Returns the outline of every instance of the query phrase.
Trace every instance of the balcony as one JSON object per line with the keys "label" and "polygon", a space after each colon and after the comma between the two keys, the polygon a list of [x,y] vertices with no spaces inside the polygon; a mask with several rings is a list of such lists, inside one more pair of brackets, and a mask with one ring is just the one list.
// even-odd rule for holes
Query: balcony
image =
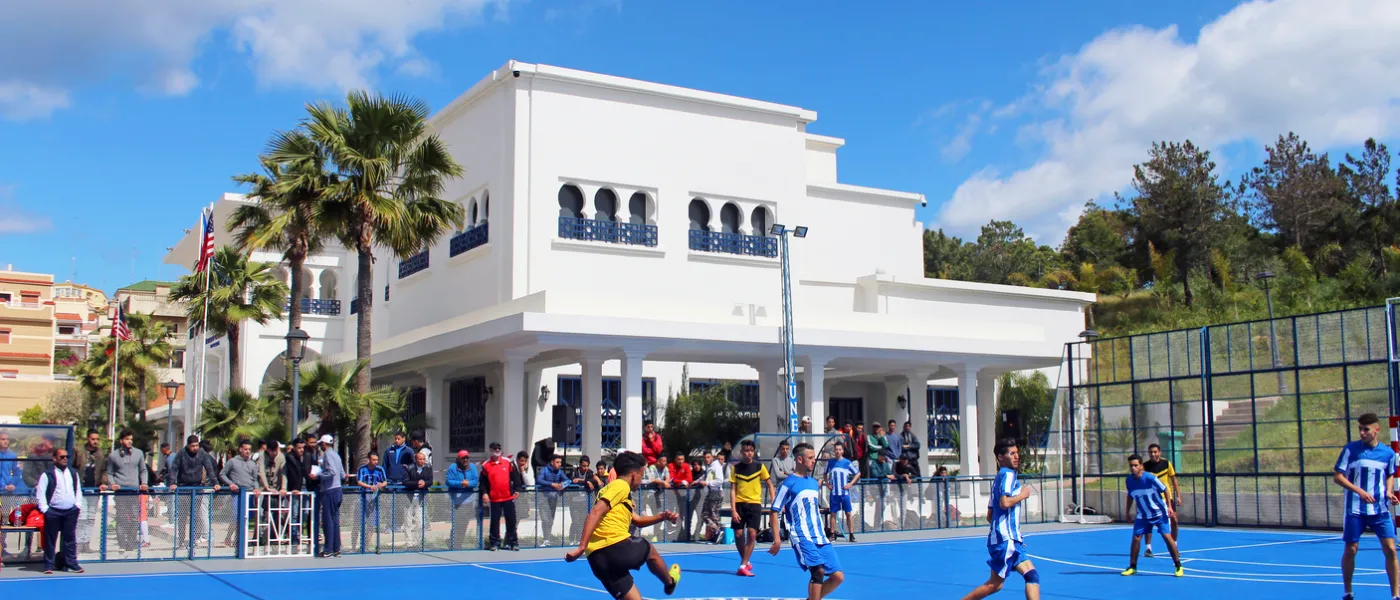
{"label": "balcony", "polygon": [[425,250],[400,261],[398,276],[401,279],[429,268],[429,252]]}
{"label": "balcony", "polygon": [[454,257],[486,244],[489,238],[488,226],[488,222],[483,222],[475,226],[455,235],[450,240],[450,257]]}
{"label": "balcony", "polygon": [[692,228],[689,232],[689,249],[695,251],[721,253],[748,256],[774,258],[778,257],[778,240],[774,237],[757,236],[733,233],[713,232]]}
{"label": "balcony", "polygon": [[586,241],[596,241],[617,244],[652,247],[657,247],[657,227],[654,225],[595,220],[567,217],[559,217],[559,238]]}
{"label": "balcony", "polygon": [[[302,298],[300,306],[302,314],[333,316],[339,315],[341,310],[341,304],[339,300],[333,299],[316,299]],[[290,303],[284,305],[284,310],[290,310]]]}

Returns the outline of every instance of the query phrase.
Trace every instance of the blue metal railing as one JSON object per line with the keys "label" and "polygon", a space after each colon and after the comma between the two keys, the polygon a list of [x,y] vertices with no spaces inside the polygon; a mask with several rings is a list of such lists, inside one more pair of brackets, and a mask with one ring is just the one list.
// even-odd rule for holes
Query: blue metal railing
{"label": "blue metal railing", "polygon": [[558,229],[559,238],[586,241],[598,241],[619,244],[652,247],[657,246],[658,230],[655,225],[564,217],[560,216]]}
{"label": "blue metal railing", "polygon": [[455,235],[450,240],[450,251],[449,256],[456,256],[463,253],[486,244],[489,238],[488,222],[483,222],[475,226]]}
{"label": "blue metal railing", "polygon": [[697,251],[774,258],[778,257],[778,239],[774,237],[757,236],[733,233],[713,232],[703,230],[693,229],[689,231],[689,249]]}
{"label": "blue metal railing", "polygon": [[403,278],[426,269],[429,267],[429,253],[426,249],[400,261],[398,277]]}
{"label": "blue metal railing", "polygon": [[[308,314],[334,316],[339,315],[341,311],[341,304],[339,300],[333,299],[317,299],[303,298],[300,303],[302,314]],[[284,304],[284,310],[290,310],[290,303]]]}

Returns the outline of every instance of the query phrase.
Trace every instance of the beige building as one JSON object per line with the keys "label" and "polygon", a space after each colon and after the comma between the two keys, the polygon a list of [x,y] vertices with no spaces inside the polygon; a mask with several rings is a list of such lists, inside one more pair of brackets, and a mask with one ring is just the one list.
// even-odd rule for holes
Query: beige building
{"label": "beige building", "polygon": [[54,377],[54,366],[56,326],[53,275],[22,272],[8,268],[0,273],[0,422],[16,422],[20,412],[42,402],[56,388],[73,383]]}
{"label": "beige building", "polygon": [[[172,348],[172,358],[169,364],[155,369],[161,386],[147,404],[147,420],[163,419],[166,402],[163,384],[170,381],[180,384],[175,403],[177,414],[184,396],[184,362],[188,332],[185,303],[170,300],[169,295],[174,282],[145,280],[118,289],[113,296],[114,302],[123,306],[128,314],[137,313],[153,315],[155,321],[165,323],[170,329],[171,333],[167,340]],[[104,316],[102,334],[109,334],[110,319]]]}

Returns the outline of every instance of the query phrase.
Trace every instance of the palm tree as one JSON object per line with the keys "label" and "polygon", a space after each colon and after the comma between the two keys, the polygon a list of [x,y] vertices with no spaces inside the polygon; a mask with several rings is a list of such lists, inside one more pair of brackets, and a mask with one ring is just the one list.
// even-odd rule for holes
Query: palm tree
{"label": "palm tree", "polygon": [[[420,251],[448,231],[464,225],[464,210],[460,205],[439,198],[447,179],[460,176],[465,170],[454,161],[441,139],[427,130],[428,105],[421,100],[356,91],[349,94],[344,108],[321,103],[310,106],[303,127],[335,170],[327,179],[329,200],[324,206],[326,221],[337,225],[333,233],[347,247],[357,251],[357,360],[367,364],[372,354],[371,320],[373,303],[373,275],[374,247],[383,245],[402,258]],[[371,414],[367,406],[356,417],[354,454],[361,457],[369,451]],[[296,164],[312,162],[307,153],[281,148],[270,155],[274,161]],[[370,392],[372,371],[366,366],[358,370],[354,388],[363,395]]]}
{"label": "palm tree", "polygon": [[73,367],[73,374],[80,385],[94,400],[101,399],[101,420],[105,423],[108,418],[112,388],[114,366],[118,366],[118,384],[123,400],[116,408],[119,423],[123,420],[128,409],[134,412],[144,409],[137,399],[149,397],[154,392],[156,377],[149,366],[137,368],[133,363],[132,351],[127,349],[132,342],[122,343],[120,357],[115,352],[115,341],[110,336],[92,345],[87,358]]}
{"label": "palm tree", "polygon": [[[366,367],[365,363],[359,362],[341,366],[317,362],[302,367],[300,374],[300,397],[302,405],[310,413],[317,416],[297,424],[298,435],[314,426],[318,434],[331,433],[340,440],[354,433],[359,415],[368,410],[374,417],[372,435],[385,435],[409,426],[431,427],[431,421],[425,416],[405,419],[406,401],[401,391],[390,387],[373,388],[367,393],[357,392],[355,385],[356,379]],[[290,402],[292,384],[288,378],[270,383],[263,395],[284,406]],[[369,452],[366,450],[347,464],[353,464]]]}
{"label": "palm tree", "polygon": [[222,401],[215,396],[202,401],[197,423],[197,427],[211,443],[216,451],[221,453],[233,448],[239,439],[266,439],[273,437],[280,439],[286,428],[281,425],[280,411],[276,401],[268,398],[255,398],[245,390],[234,388],[229,390]]}
{"label": "palm tree", "polygon": [[208,268],[212,270],[209,287],[205,290],[205,274],[197,273],[182,277],[170,293],[171,301],[186,301],[187,317],[191,327],[204,327],[204,302],[208,299],[208,332],[227,337],[231,388],[241,388],[242,365],[239,349],[243,321],[250,321],[262,324],[281,317],[283,305],[287,297],[287,286],[274,275],[271,264],[248,260],[247,256],[233,247],[225,246],[215,251]]}
{"label": "palm tree", "polygon": [[[154,374],[153,368],[168,366],[173,350],[167,339],[171,332],[170,325],[155,320],[152,315],[141,313],[127,313],[127,321],[132,339],[121,343],[122,369],[131,368],[135,373],[137,389],[142,391],[138,398],[138,411],[143,422],[150,396],[149,389],[155,387],[155,381],[147,378]],[[118,422],[124,421],[124,415],[119,406]]]}
{"label": "palm tree", "polygon": [[306,295],[307,282],[303,280],[304,267],[307,257],[322,247],[326,229],[320,219],[320,203],[324,201],[326,188],[329,184],[324,152],[303,131],[279,132],[269,143],[269,149],[281,156],[297,156],[302,158],[293,162],[279,162],[265,155],[259,159],[264,172],[238,175],[233,178],[235,182],[249,185],[255,204],[240,205],[229,218],[229,230],[234,233],[238,248],[244,251],[256,249],[281,250],[290,268],[290,302],[288,318],[289,329],[300,329],[302,319],[301,299]]}

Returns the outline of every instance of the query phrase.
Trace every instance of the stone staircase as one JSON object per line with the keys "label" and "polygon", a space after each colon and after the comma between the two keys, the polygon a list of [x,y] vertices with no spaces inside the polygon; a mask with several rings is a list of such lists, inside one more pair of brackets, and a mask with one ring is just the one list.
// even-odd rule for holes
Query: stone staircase
{"label": "stone staircase", "polygon": [[[1231,401],[1229,405],[1220,415],[1215,418],[1215,434],[1214,439],[1217,447],[1248,429],[1256,414],[1261,417],[1280,401],[1280,396],[1255,398],[1255,407],[1252,412],[1250,401],[1242,400]],[[1205,427],[1186,441],[1182,450],[1189,452],[1198,452],[1204,449]]]}

